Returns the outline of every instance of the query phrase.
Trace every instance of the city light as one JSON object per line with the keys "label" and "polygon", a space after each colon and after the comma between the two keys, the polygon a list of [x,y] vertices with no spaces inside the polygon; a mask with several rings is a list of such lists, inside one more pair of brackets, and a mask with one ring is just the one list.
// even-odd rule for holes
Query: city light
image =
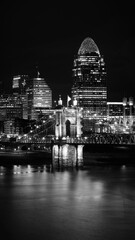
{"label": "city light", "polygon": [[[96,44],[92,39],[88,37],[82,42],[75,58],[73,61],[73,84],[71,90],[71,97],[68,96],[68,105],[64,106],[63,101],[60,94],[57,104],[55,100],[55,107],[52,106],[52,92],[50,88],[43,77],[40,77],[39,70],[36,77],[30,77],[27,75],[18,75],[13,77],[12,86],[13,94],[0,95],[0,110],[2,127],[1,128],[0,141],[34,143],[52,142],[52,140],[70,142],[79,141],[75,139],[84,139],[81,141],[88,141],[91,134],[131,134],[135,134],[135,108],[134,99],[131,97],[128,98],[124,97],[122,101],[107,101],[107,92],[106,69],[104,59],[100,54],[100,52]],[[19,149],[16,146],[15,149]]]}

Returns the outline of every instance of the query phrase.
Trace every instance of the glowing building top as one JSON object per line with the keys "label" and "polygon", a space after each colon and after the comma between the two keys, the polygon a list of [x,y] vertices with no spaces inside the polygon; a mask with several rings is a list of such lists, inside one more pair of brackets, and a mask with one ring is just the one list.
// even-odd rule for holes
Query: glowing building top
{"label": "glowing building top", "polygon": [[92,39],[88,37],[86,38],[85,38],[80,47],[78,51],[78,55],[85,55],[93,53],[97,53],[99,56],[100,54],[99,50],[97,46],[93,40],[94,39]]}
{"label": "glowing building top", "polygon": [[76,99],[77,101],[77,106],[87,110],[88,107],[89,109],[90,115],[102,115],[102,116],[106,115],[106,111],[107,107],[106,103],[107,101],[107,94],[106,73],[105,63],[103,57],[104,56],[101,56],[98,48],[94,41],[90,38],[85,38],[83,42],[81,44],[80,48],[79,48],[77,56],[75,56],[73,69],[73,78],[72,95],[72,99]]}

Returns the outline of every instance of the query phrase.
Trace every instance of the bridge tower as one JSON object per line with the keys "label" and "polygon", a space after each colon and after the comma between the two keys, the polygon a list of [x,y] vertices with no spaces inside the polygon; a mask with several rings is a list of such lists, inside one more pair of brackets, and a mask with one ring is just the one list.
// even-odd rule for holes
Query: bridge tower
{"label": "bridge tower", "polygon": [[81,128],[82,128],[81,122],[81,118],[82,114],[81,113],[81,109],[77,107],[65,107],[67,108],[62,107],[61,109],[56,109],[56,116],[55,133],[55,137],[57,138],[61,138],[69,136],[69,137],[73,138],[77,137],[81,137],[82,132]]}

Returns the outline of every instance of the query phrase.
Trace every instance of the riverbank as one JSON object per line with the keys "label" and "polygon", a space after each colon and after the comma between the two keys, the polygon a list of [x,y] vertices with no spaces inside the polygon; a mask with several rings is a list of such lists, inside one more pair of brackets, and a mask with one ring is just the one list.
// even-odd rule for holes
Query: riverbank
{"label": "riverbank", "polygon": [[[126,165],[130,164],[135,165],[135,145],[125,145],[95,144],[88,144],[83,147],[83,165],[85,166],[98,165]],[[30,164],[34,165],[43,164],[52,164],[52,153],[49,151],[27,151],[17,150],[15,151],[0,151],[0,165],[25,165]]]}
{"label": "riverbank", "polygon": [[91,144],[89,145],[85,145],[83,151],[84,149],[84,165],[101,164],[121,165],[126,164],[124,165],[130,164],[135,165],[135,145],[119,145],[113,144],[115,145],[105,144],[101,144],[97,145],[95,144]]}
{"label": "riverbank", "polygon": [[15,165],[20,164],[18,165],[33,164],[50,164],[51,162],[51,153],[46,151],[0,151],[0,165]]}

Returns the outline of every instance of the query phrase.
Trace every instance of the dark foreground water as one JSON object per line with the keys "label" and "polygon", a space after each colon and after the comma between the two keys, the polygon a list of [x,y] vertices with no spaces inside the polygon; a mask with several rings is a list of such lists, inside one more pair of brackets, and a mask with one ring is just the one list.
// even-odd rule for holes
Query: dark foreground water
{"label": "dark foreground water", "polygon": [[110,240],[125,239],[130,240],[135,239],[135,167],[129,166],[92,166],[88,169],[80,170],[51,171],[47,170],[45,166],[22,166],[0,167],[0,239],[27,240],[51,240],[83,240],[87,239],[92,240]]}

